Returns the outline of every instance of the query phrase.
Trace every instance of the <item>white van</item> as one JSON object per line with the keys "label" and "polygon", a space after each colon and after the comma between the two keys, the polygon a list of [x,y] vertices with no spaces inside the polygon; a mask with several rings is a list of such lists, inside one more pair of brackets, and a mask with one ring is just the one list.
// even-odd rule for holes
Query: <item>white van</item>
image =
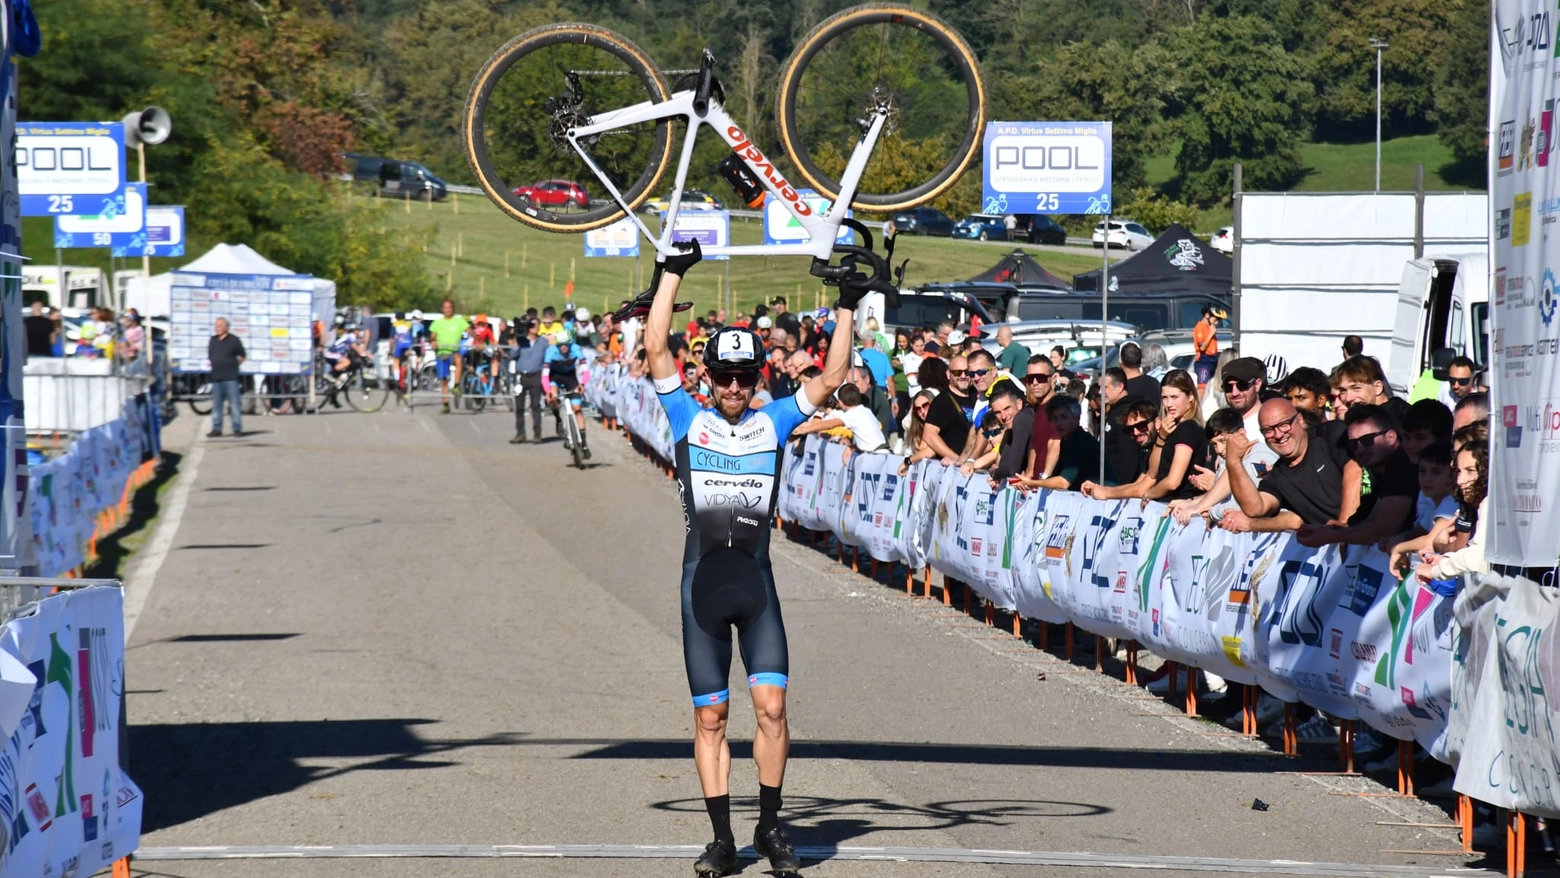
{"label": "white van", "polygon": [[[1455,355],[1467,356],[1475,362],[1477,372],[1489,368],[1490,306],[1491,281],[1487,252],[1477,252],[1409,260],[1405,265],[1400,286],[1390,354],[1386,366],[1388,381],[1398,393],[1407,394],[1424,370],[1431,369],[1439,380],[1445,380],[1446,363]],[[1509,294],[1537,296],[1536,278],[1496,278],[1504,281]]]}

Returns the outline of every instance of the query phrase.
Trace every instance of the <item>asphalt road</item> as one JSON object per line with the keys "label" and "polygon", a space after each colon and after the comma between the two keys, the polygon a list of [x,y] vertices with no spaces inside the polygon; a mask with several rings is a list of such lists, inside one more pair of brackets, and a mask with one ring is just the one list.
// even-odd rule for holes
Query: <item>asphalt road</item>
{"label": "asphalt road", "polygon": [[[560,443],[511,447],[508,414],[440,416],[427,409],[245,419],[251,436],[200,441],[180,477],[187,494],[154,580],[131,576],[131,602],[142,604],[127,652],[132,773],[148,798],[143,848],[257,845],[703,845],[709,832],[691,759],[692,718],[682,669],[676,596],[683,528],[674,485],[615,436],[593,427],[594,467],[573,471]],[[1452,831],[1387,823],[1446,823],[1445,813],[1416,801],[1343,794],[1385,791],[1368,780],[1297,774],[1337,769],[1328,753],[1294,761],[1196,720],[1136,688],[1049,655],[957,612],[853,573],[813,548],[776,537],[774,561],[791,643],[793,760],[786,780],[786,820],[800,846],[1107,853],[1151,864],[1156,857],[1275,859],[1383,865],[1386,874],[1463,865],[1464,858],[1391,852],[1456,850]],[[690,875],[688,857],[665,859],[139,860],[135,873],[180,876]],[[832,860],[805,864],[813,876],[1119,875],[1116,866]],[[734,818],[740,843],[750,839],[758,781],[746,747],[754,727],[738,664],[733,668]]]}

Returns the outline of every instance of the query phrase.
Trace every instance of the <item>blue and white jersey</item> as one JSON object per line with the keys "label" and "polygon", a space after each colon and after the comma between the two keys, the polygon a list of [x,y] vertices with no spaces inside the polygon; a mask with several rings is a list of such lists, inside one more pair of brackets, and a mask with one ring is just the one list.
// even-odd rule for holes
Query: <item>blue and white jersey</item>
{"label": "blue and white jersey", "polygon": [[679,377],[671,376],[654,384],[671,426],[676,470],[685,516],[685,564],[695,561],[717,548],[734,547],[767,562],[771,517],[778,489],[779,454],[793,430],[815,411],[803,392],[777,400],[758,410],[748,410],[736,425],[729,422],[715,410],[700,406],[682,387]]}
{"label": "blue and white jersey", "polygon": [[562,347],[555,345],[548,348],[544,356],[544,363],[549,369],[552,375],[557,376],[574,374],[577,368],[577,363],[583,356],[578,345],[572,343]]}

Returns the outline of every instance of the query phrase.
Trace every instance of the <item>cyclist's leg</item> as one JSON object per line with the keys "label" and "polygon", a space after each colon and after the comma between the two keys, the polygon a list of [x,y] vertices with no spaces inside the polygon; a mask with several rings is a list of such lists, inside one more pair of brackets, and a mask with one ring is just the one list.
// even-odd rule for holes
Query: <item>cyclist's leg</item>
{"label": "cyclist's leg", "polygon": [[719,593],[719,571],[716,565],[700,571],[700,562],[685,563],[681,586],[682,626],[685,667],[695,710],[695,763],[705,798],[727,795],[729,788],[730,754],[726,736],[726,727],[729,708],[729,676],[732,645],[727,612],[715,598]]}
{"label": "cyclist's leg", "polygon": [[742,578],[753,588],[763,590],[762,608],[737,623],[741,655],[747,674],[758,726],[754,741],[754,756],[761,786],[781,787],[788,757],[789,737],[786,709],[786,694],[788,683],[788,643],[772,573],[767,564],[752,559],[753,571]]}

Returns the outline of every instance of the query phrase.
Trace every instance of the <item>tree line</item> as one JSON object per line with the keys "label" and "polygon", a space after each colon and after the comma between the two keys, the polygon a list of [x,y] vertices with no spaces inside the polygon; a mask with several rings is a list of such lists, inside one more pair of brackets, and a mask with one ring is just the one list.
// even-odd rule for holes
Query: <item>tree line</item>
{"label": "tree line", "polygon": [[[706,46],[720,59],[730,110],[760,142],[774,144],[773,99],[780,64],[812,26],[852,2],[826,0],[331,0],[55,0],[35,7],[44,35],[44,52],[22,64],[19,112],[29,120],[114,119],[149,102],[167,106],[177,122],[176,137],[147,154],[158,203],[187,203],[193,237],[248,241],[279,262],[339,279],[344,298],[387,306],[429,297],[419,241],[352,199],[332,177],[347,170],[341,154],[354,150],[422,162],[452,182],[472,182],[459,138],[461,111],[473,74],[497,47],[530,27],[561,21],[587,21],[613,28],[643,46],[663,69],[691,67]],[[1120,203],[1182,213],[1227,201],[1233,163],[1243,163],[1248,189],[1291,188],[1302,176],[1301,143],[1367,141],[1375,135],[1375,38],[1384,39],[1383,136],[1435,133],[1475,180],[1483,164],[1488,60],[1488,6],[1473,0],[929,0],[928,7],[962,32],[980,57],[990,93],[989,118],[1012,120],[1104,119],[1114,122],[1114,184]],[[957,213],[977,207],[980,180],[973,173],[940,205]],[[1169,178],[1150,184],[1149,162],[1168,155],[1174,166]]]}

